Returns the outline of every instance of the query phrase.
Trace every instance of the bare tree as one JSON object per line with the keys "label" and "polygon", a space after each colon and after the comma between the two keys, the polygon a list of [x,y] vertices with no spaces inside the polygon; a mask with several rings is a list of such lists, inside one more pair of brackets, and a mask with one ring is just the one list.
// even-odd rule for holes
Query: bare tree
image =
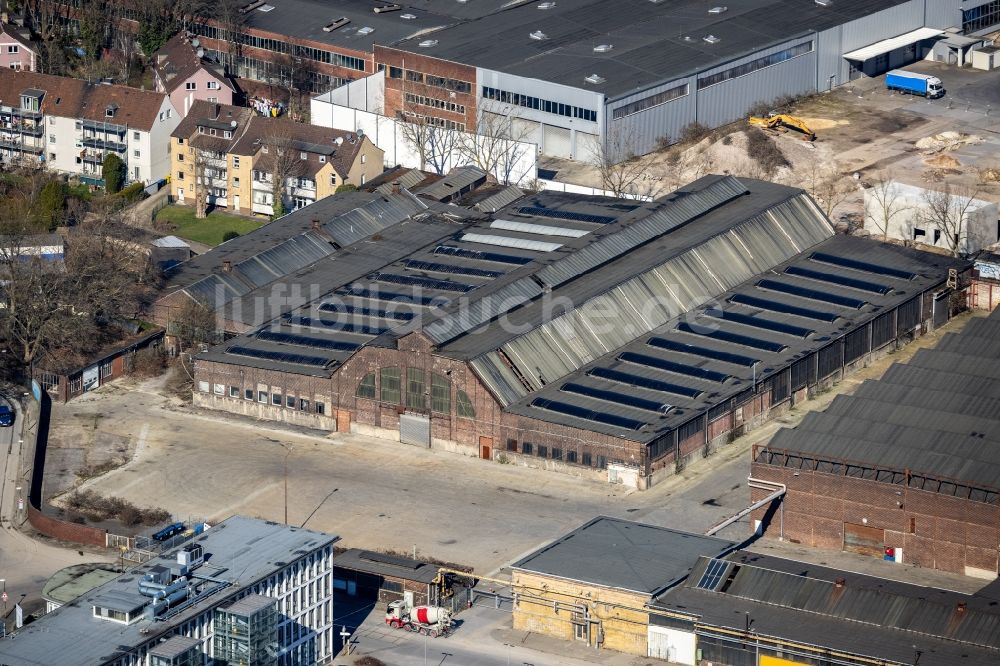
{"label": "bare tree", "polygon": [[281,217],[285,212],[285,196],[290,187],[290,180],[302,174],[305,162],[300,159],[300,151],[296,149],[292,123],[281,121],[267,121],[267,129],[261,140],[260,152],[258,158],[259,170],[267,173],[271,181],[273,200],[273,218]]}
{"label": "bare tree", "polygon": [[215,10],[212,16],[221,26],[225,33],[225,40],[228,44],[228,49],[223,55],[225,66],[228,72],[237,76],[241,75],[239,68],[242,52],[242,40],[235,38],[237,33],[242,33],[249,23],[249,13],[243,10],[246,5],[245,0],[218,0],[215,4]]}
{"label": "bare tree", "polygon": [[518,130],[514,124],[515,116],[511,107],[484,103],[477,111],[477,124],[475,133],[461,132],[456,135],[456,151],[462,161],[482,169],[489,179],[504,185],[518,182],[529,174],[523,170],[523,158],[527,156],[532,147],[525,141],[527,130]]}
{"label": "bare tree", "polygon": [[169,332],[176,337],[182,351],[189,351],[196,345],[216,343],[218,334],[218,320],[215,311],[205,304],[196,300],[188,300],[171,313]]}
{"label": "bare tree", "polygon": [[450,167],[458,142],[458,131],[448,129],[435,125],[424,116],[414,115],[410,116],[401,113],[397,125],[404,142],[419,155],[420,170],[432,170],[439,175],[444,174]]}
{"label": "bare tree", "polygon": [[604,142],[597,142],[593,148],[593,158],[601,179],[603,189],[612,192],[615,197],[642,197],[651,196],[648,192],[649,187],[658,181],[649,178],[648,165],[635,152],[634,133],[615,126],[608,134]]}
{"label": "bare tree", "polygon": [[865,220],[870,221],[877,231],[881,234],[884,241],[888,240],[892,225],[910,208],[901,192],[896,181],[886,174],[880,172],[867,190],[865,206]]}
{"label": "bare tree", "polygon": [[835,167],[822,167],[814,162],[809,171],[805,188],[820,206],[827,218],[832,220],[833,214],[836,208],[845,202],[854,190],[850,179],[839,173]]}
{"label": "bare tree", "polygon": [[976,198],[980,191],[974,188],[954,186],[946,182],[940,190],[925,190],[922,196],[922,203],[917,216],[920,222],[928,227],[938,229],[953,257],[957,257],[972,249],[971,246],[978,245],[973,236],[977,230],[970,230],[970,218],[976,209]]}

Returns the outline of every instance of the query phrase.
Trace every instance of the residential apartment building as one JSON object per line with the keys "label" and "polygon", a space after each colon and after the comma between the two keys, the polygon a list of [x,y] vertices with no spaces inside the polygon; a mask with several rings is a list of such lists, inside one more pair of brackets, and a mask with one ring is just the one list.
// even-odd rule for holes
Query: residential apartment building
{"label": "residential apartment building", "polygon": [[211,103],[232,104],[235,88],[232,82],[225,74],[221,65],[205,56],[205,51],[196,39],[192,39],[183,32],[171,38],[154,56],[154,71],[156,91],[168,94],[174,107],[183,119],[196,100],[204,100]]}
{"label": "residential apartment building", "polygon": [[343,184],[361,185],[383,172],[383,152],[367,137],[354,132],[301,124],[289,120],[263,117],[246,108],[196,101],[186,117],[173,132],[171,193],[180,204],[197,205],[198,197],[205,197],[207,205],[225,207],[237,212],[271,215],[275,213],[275,177],[283,179],[281,210],[291,212],[332,194]]}
{"label": "residential apartment building", "polygon": [[117,154],[126,166],[127,180],[149,183],[166,177],[170,169],[169,146],[170,134],[180,120],[167,94],[113,85],[92,84],[82,80],[9,69],[0,69],[0,157],[4,164],[21,163],[42,163],[55,170],[77,176],[86,182],[102,184],[102,167],[106,154]]}
{"label": "residential apartment building", "polygon": [[37,59],[37,48],[30,38],[28,31],[15,25],[5,23],[0,25],[0,68],[5,69],[35,71]]}
{"label": "residential apartment building", "polygon": [[16,635],[0,642],[0,663],[25,665],[86,664],[105,666],[173,666],[183,664],[220,663],[273,664],[277,666],[311,666],[330,662],[340,643],[334,641],[332,582],[333,545],[337,536],[236,515],[205,531],[202,535],[88,592],[17,631]]}

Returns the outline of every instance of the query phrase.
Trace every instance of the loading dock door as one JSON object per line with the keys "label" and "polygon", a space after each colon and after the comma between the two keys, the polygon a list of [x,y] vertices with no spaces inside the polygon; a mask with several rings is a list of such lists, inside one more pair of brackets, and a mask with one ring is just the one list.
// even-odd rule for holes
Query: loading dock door
{"label": "loading dock door", "polygon": [[882,557],[884,550],[884,530],[861,525],[844,523],[844,550],[850,552],[871,556]]}
{"label": "loading dock door", "polygon": [[546,124],[544,125],[542,153],[549,156],[567,159],[572,159],[571,130]]}
{"label": "loading dock door", "polygon": [[404,443],[418,445],[430,448],[430,418],[424,415],[414,414],[401,414],[399,418],[400,434],[400,441]]}

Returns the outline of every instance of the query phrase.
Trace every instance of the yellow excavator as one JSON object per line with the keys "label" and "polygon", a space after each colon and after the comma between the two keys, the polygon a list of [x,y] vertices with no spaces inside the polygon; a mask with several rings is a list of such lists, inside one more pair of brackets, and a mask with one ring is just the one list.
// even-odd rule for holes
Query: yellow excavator
{"label": "yellow excavator", "polygon": [[784,132],[791,129],[801,132],[805,141],[814,141],[816,137],[815,133],[800,119],[793,116],[772,112],[764,117],[760,117],[750,116],[748,122],[750,125],[778,132]]}

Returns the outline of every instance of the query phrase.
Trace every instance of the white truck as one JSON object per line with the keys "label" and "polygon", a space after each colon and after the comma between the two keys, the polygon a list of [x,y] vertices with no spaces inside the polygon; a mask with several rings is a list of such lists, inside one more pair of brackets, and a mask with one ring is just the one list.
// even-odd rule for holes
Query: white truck
{"label": "white truck", "polygon": [[451,611],[442,607],[430,606],[412,606],[405,599],[389,603],[386,611],[385,620],[386,624],[394,628],[400,628],[432,637],[447,636],[451,632],[453,624]]}

